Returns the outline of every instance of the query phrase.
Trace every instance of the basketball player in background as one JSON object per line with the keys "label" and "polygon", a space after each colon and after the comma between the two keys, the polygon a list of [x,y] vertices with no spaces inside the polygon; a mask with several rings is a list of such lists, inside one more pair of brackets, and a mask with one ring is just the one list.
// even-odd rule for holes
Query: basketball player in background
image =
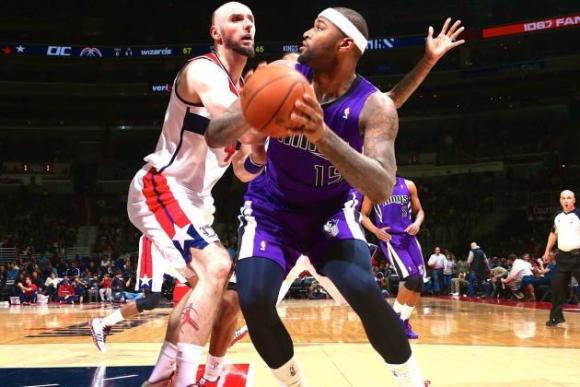
{"label": "basketball player in background", "polygon": [[[232,266],[231,259],[211,227],[214,209],[211,189],[229,166],[236,151],[235,145],[227,144],[223,147],[209,148],[203,137],[209,121],[223,112],[238,96],[243,83],[241,75],[248,58],[254,54],[254,19],[251,10],[243,4],[231,2],[218,8],[213,14],[210,32],[216,51],[190,60],[178,74],[175,80],[161,135],[155,152],[144,159],[148,163],[137,173],[130,186],[128,200],[129,219],[152,243],[168,264],[193,287],[171,313],[164,342],[156,365],[146,385],[166,385],[175,369],[174,385],[180,387],[194,384],[196,372],[204,345],[208,340]],[[90,326],[101,330],[96,336],[102,338],[103,322]],[[140,310],[137,306],[127,306],[128,314]],[[243,153],[238,158],[258,162]],[[251,167],[241,174],[252,175]],[[121,311],[115,319],[124,317]],[[227,338],[228,345],[232,333]]]}
{"label": "basketball player in background", "polygon": [[[320,273],[329,277],[361,319],[369,340],[391,369],[398,386],[423,386],[423,379],[398,316],[383,298],[371,273],[369,249],[357,218],[360,196],[352,187],[358,189],[373,202],[383,202],[390,196],[395,180],[396,164],[393,144],[399,129],[395,103],[354,71],[367,45],[368,29],[361,15],[347,8],[327,8],[315,19],[314,26],[305,33],[298,64],[294,67],[312,81],[318,101],[307,94],[296,102],[289,130],[295,135],[284,139],[271,139],[268,148],[268,163],[265,171],[249,184],[241,217],[239,259],[236,268],[240,304],[254,345],[281,385],[302,387],[304,380],[294,354],[292,340],[275,310],[280,286],[288,270],[301,254],[307,255]],[[205,137],[212,146],[227,144],[246,133],[248,126],[241,113],[240,105],[237,101],[227,112],[211,122]]]}
{"label": "basketball player in background", "polygon": [[379,245],[384,255],[395,269],[400,279],[398,295],[393,306],[394,311],[399,315],[408,338],[417,340],[418,336],[412,329],[409,319],[420,297],[426,273],[421,247],[416,237],[425,218],[425,214],[420,202],[416,185],[411,181],[398,176],[391,196],[387,201],[374,205],[374,223],[370,220],[369,215],[373,208],[373,203],[365,197],[362,207],[362,224],[379,239]]}

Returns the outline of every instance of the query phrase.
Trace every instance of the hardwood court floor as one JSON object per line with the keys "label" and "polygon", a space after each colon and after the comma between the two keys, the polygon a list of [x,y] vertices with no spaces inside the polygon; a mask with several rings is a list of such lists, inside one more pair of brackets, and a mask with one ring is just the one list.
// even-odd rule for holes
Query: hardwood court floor
{"label": "hardwood court floor", "polygon": [[[414,327],[421,337],[412,344],[427,379],[435,386],[580,386],[580,309],[566,312],[567,328],[546,328],[547,310],[521,307],[527,305],[506,306],[442,298],[424,298],[413,318]],[[87,318],[106,314],[112,309],[93,305],[76,306],[18,306],[0,309],[0,368],[52,367],[146,366],[154,364],[163,336],[168,309],[158,309],[118,325],[108,339],[106,353],[97,353],[88,334]],[[295,342],[297,355],[310,386],[336,387],[347,386],[365,387],[394,385],[392,379],[381,360],[368,343],[358,319],[349,307],[338,307],[327,301],[285,301],[279,310]],[[244,339],[229,351],[228,362],[240,364],[251,363],[252,371],[248,386],[277,386],[274,380],[248,340]],[[118,380],[116,385],[141,385],[136,374],[133,379]],[[12,380],[0,379],[0,386],[20,384]],[[85,385],[70,381],[64,384],[51,384],[50,380],[44,380],[46,385]]]}

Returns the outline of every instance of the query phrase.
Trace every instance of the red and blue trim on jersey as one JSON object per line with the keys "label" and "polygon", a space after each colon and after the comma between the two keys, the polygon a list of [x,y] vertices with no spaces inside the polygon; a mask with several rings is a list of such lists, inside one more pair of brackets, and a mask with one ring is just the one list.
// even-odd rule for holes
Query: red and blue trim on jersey
{"label": "red and blue trim on jersey", "polygon": [[141,239],[140,253],[140,257],[139,261],[140,263],[138,279],[138,283],[137,290],[141,291],[144,287],[148,287],[151,291],[152,285],[153,268],[152,249],[152,241],[144,235]]}
{"label": "red and blue trim on jersey", "polygon": [[[151,168],[143,178],[143,187],[142,192],[145,197],[148,208],[154,215],[168,237],[172,239],[175,246],[180,252],[187,263],[191,260],[190,247],[201,249],[205,248],[208,244],[206,240],[200,235],[190,222],[171,190],[164,175],[158,172],[155,168]],[[176,233],[176,227],[183,229],[187,227],[187,233],[192,239],[186,240],[183,247],[178,241],[174,240]]]}

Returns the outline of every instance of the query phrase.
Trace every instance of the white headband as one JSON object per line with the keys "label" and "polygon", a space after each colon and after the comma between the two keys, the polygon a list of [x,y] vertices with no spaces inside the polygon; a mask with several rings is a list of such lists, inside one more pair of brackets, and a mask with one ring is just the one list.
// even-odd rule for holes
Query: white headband
{"label": "white headband", "polygon": [[327,8],[318,15],[318,17],[323,17],[327,19],[331,22],[346,35],[351,38],[352,38],[355,44],[363,54],[367,46],[367,40],[355,25],[342,14],[338,11],[332,8]]}

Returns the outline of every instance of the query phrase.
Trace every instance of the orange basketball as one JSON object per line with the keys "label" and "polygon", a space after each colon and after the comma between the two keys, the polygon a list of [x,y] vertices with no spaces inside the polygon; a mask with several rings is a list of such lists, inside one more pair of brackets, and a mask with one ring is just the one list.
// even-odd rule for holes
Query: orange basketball
{"label": "orange basketball", "polygon": [[303,97],[304,92],[314,96],[314,91],[307,79],[297,71],[285,65],[273,64],[258,68],[245,84],[241,97],[241,104],[242,112],[246,120],[253,128],[272,137],[286,137],[290,126],[290,116],[296,100]]}

